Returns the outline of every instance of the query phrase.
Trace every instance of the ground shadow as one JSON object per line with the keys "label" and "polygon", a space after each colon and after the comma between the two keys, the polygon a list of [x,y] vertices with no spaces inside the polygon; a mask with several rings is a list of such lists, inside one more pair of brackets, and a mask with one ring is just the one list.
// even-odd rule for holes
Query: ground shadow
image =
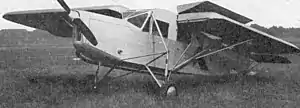
{"label": "ground shadow", "polygon": [[[110,95],[118,93],[122,93],[125,91],[133,90],[137,92],[143,92],[152,95],[156,96],[159,89],[158,85],[154,81],[151,76],[145,75],[139,75],[144,77],[143,78],[136,76],[132,76],[115,80],[108,79],[101,82],[97,83],[97,88],[95,89],[93,88],[94,84],[93,82],[94,76],[92,75],[88,75],[81,77],[69,75],[60,75],[56,76],[36,76],[27,78],[30,83],[35,84],[42,84],[59,86],[63,86],[63,89],[70,89],[76,94],[102,94],[106,96],[110,96]],[[274,83],[275,79],[271,77],[249,76],[228,75],[222,76],[203,76],[199,75],[193,77],[179,76],[174,79],[178,88],[181,89],[191,89],[199,87],[205,87],[215,85],[213,86],[224,85],[246,85],[267,84]]]}
{"label": "ground shadow", "polygon": [[146,78],[145,80],[138,77],[123,78],[117,79],[111,79],[109,78],[100,82],[97,83],[97,89],[93,88],[94,86],[94,75],[86,75],[81,77],[69,75],[59,75],[55,76],[51,75],[52,76],[35,76],[27,77],[27,80],[32,84],[55,85],[53,86],[63,86],[63,89],[72,89],[73,93],[80,95],[81,94],[101,94],[105,96],[109,96],[113,94],[119,93],[123,93],[124,91],[133,90],[137,91],[138,92],[143,92],[151,94],[156,87],[155,83],[151,80],[149,80],[150,77]]}
{"label": "ground shadow", "polygon": [[230,74],[231,75],[215,76],[211,76],[199,75],[191,77],[186,78],[182,77],[183,78],[177,78],[179,79],[178,82],[188,82],[190,81],[200,83],[209,83],[222,84],[238,82],[253,83],[269,83],[275,81],[275,78],[274,78],[270,76],[265,77],[263,76],[258,76],[254,75],[252,76],[248,75]]}

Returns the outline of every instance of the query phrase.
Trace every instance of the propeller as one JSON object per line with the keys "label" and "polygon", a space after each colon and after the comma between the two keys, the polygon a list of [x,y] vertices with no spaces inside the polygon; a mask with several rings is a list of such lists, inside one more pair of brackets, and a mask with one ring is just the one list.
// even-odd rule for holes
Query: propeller
{"label": "propeller", "polygon": [[71,11],[71,10],[64,0],[57,0],[62,7],[68,12],[68,15]]}
{"label": "propeller", "polygon": [[71,23],[76,24],[74,25],[78,26],[79,30],[85,37],[85,38],[95,46],[98,44],[98,43],[94,35],[88,27],[81,19],[77,17],[78,18],[73,17],[69,14],[72,14],[72,10],[70,8],[65,2],[64,0],[57,0],[59,3],[69,15],[70,18],[73,19]]}
{"label": "propeller", "polygon": [[77,25],[78,26],[80,31],[83,33],[87,40],[89,40],[95,47],[98,43],[96,39],[91,31],[84,23],[81,19],[77,18],[73,20],[73,23]]}

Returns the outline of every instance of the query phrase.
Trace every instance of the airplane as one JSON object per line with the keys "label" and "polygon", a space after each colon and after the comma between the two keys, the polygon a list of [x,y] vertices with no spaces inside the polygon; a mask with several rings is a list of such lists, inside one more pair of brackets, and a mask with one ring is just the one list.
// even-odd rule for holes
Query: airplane
{"label": "airplane", "polygon": [[[97,88],[96,84],[106,79],[111,72],[115,69],[130,71],[118,77],[125,76],[134,73],[139,73],[150,74],[159,88],[159,94],[163,96],[171,96],[178,95],[176,85],[171,78],[172,74],[185,75],[205,75],[216,76],[232,74],[237,74],[246,75],[255,72],[254,67],[262,63],[273,63],[288,64],[292,63],[287,57],[281,56],[284,54],[296,54],[300,53],[300,49],[293,44],[253,28],[247,25],[252,20],[246,17],[225,8],[210,1],[202,1],[179,5],[177,7],[177,13],[164,9],[130,9],[121,5],[111,5],[76,8],[71,8],[62,0],[57,0],[63,9],[53,9],[33,10],[9,12],[3,15],[4,19],[20,24],[38,29],[44,30],[56,36],[72,38],[74,48],[76,49],[75,55],[86,63],[97,65],[98,67],[95,73],[93,88]],[[102,67],[108,67],[111,69],[105,72],[101,71]]]}

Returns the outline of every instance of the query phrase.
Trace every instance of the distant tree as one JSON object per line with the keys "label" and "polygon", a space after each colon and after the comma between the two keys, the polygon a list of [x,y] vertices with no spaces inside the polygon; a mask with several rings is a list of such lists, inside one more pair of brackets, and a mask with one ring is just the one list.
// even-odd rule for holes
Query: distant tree
{"label": "distant tree", "polygon": [[267,33],[274,36],[279,37],[291,37],[300,38],[300,28],[285,28],[281,26],[273,26],[269,28],[264,27],[257,24],[251,24],[250,26],[254,28]]}
{"label": "distant tree", "polygon": [[257,24],[251,24],[250,26],[263,32],[267,33],[271,35],[274,35],[275,37],[275,34],[269,30],[269,29],[264,27]]}

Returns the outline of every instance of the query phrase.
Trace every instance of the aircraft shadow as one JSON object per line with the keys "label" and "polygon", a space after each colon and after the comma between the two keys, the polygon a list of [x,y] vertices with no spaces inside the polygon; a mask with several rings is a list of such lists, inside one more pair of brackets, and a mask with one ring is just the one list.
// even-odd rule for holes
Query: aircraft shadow
{"label": "aircraft shadow", "polygon": [[[93,75],[87,75],[84,77],[80,77],[69,75],[61,75],[57,76],[40,76],[28,77],[28,81],[32,84],[41,84],[48,85],[63,86],[63,89],[71,89],[72,92],[76,94],[101,94],[105,96],[109,96],[113,94],[122,93],[130,90],[141,93],[145,93],[149,95],[156,95],[157,91],[160,88],[156,84],[151,78],[150,76],[145,75],[144,78],[135,77],[131,78],[123,78],[115,80],[111,80],[105,81],[105,80],[97,84],[97,88],[93,90]],[[179,89],[179,93],[190,89],[207,87],[212,85],[216,86],[227,85],[250,85],[272,83],[275,81],[272,77],[246,76],[248,77],[243,76],[243,77],[235,75],[227,75],[225,76],[198,76],[192,77],[181,76],[174,78],[174,82],[175,81]]]}
{"label": "aircraft shadow", "polygon": [[32,84],[53,85],[57,86],[61,86],[65,87],[62,89],[71,89],[72,92],[76,94],[101,94],[105,96],[109,96],[113,94],[119,93],[123,93],[126,91],[133,90],[137,92],[146,93],[152,94],[152,90],[155,90],[156,86],[157,86],[154,81],[148,80],[151,78],[149,77],[145,79],[147,80],[143,80],[139,78],[123,78],[119,79],[111,80],[108,79],[101,82],[97,83],[97,88],[95,89],[93,88],[93,84],[94,76],[92,75],[87,75],[83,77],[79,77],[70,75],[61,75],[57,76],[36,76],[28,77],[27,80]]}
{"label": "aircraft shadow", "polygon": [[181,88],[179,92],[185,93],[189,93],[191,92],[197,94],[204,92],[217,92],[216,89],[219,89],[227,91],[229,90],[229,91],[233,89],[234,88],[238,88],[238,90],[241,90],[251,88],[257,88],[259,85],[260,87],[268,84],[275,85],[276,85],[276,80],[274,77],[258,76],[243,76],[235,75],[231,74],[233,75],[217,76],[206,76],[198,75],[200,76],[178,78],[176,81],[178,87]]}

